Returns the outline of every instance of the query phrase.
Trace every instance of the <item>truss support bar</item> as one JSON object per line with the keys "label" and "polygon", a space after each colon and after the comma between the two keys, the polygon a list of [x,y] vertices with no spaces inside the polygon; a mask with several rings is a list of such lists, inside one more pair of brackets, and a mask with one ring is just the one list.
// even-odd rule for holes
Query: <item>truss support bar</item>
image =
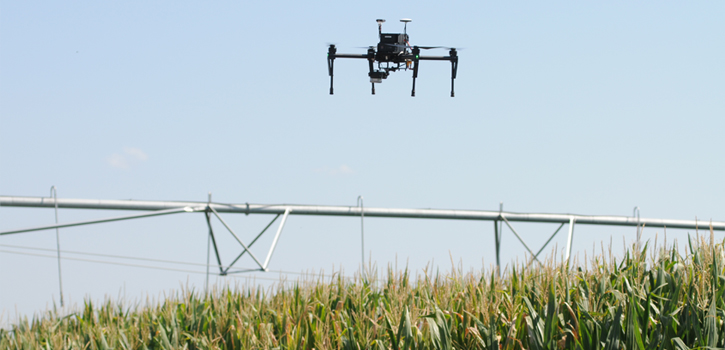
{"label": "truss support bar", "polygon": [[283,216],[277,231],[274,238],[271,246],[263,266],[262,265],[262,270],[267,271],[267,268],[273,253],[276,247],[279,238],[285,224],[288,216],[292,209],[288,208],[284,212]]}
{"label": "truss support bar", "polygon": [[[542,246],[537,252],[535,256],[537,259],[540,254],[550,242],[558,233],[565,224],[563,223],[562,223]],[[531,262],[532,264],[534,260],[533,259],[528,263],[527,267],[530,266]]]}
{"label": "truss support bar", "polygon": [[566,259],[568,262],[571,254],[573,238],[574,231],[574,227],[576,220],[574,217],[571,217],[569,221],[569,229],[567,241],[566,255]]}
{"label": "truss support bar", "polygon": [[[204,211],[203,210],[187,207],[173,209],[161,210],[148,213],[117,217],[69,223],[43,226],[14,230],[0,232],[0,236],[5,235],[53,229],[87,225],[101,223],[126,220],[149,217],[165,215],[186,212]],[[63,207],[59,205],[58,207]]]}
{"label": "truss support bar", "polygon": [[518,239],[531,255],[533,259],[541,264],[541,262],[537,259],[535,255],[525,242],[511,225],[508,221],[505,216],[502,215],[501,217],[509,228],[514,234]]}
{"label": "truss support bar", "polygon": [[[248,247],[251,248],[254,244],[267,230],[279,217],[282,214],[278,214],[250,243]],[[228,272],[231,268],[247,251],[242,251],[230,264],[230,265],[226,268],[225,273],[229,273]]]}
{"label": "truss support bar", "polygon": [[538,257],[540,254],[550,242],[558,233],[565,224],[563,222],[544,244],[536,254],[535,256]]}
{"label": "truss support bar", "polygon": [[[385,208],[365,207],[365,217],[412,218],[499,221],[501,215],[505,215],[508,222],[568,223],[573,216],[577,224],[622,226],[635,227],[644,225],[651,228],[684,229],[694,229],[703,224],[694,220],[678,220],[630,217],[624,216],[602,216],[540,213],[523,213],[475,210],[419,209]],[[265,214],[283,214],[288,207],[292,215],[333,216],[347,216],[356,217],[360,215],[359,208],[355,206],[295,205],[283,204],[231,204],[211,203],[208,205],[220,213]],[[192,209],[192,211],[204,211],[208,202],[174,201],[96,200],[80,199],[67,199],[57,198],[58,208],[162,211],[160,210],[180,210],[185,207],[202,209]],[[41,197],[28,197],[0,196],[0,206],[54,208],[53,198]],[[717,231],[725,231],[725,222],[712,221],[712,228]],[[163,211],[151,215],[163,215]]]}
{"label": "truss support bar", "polygon": [[249,249],[234,232],[230,227],[214,209],[214,208],[210,207],[209,208],[219,220],[226,228],[243,248],[245,250],[244,251],[248,252],[257,265],[261,268],[263,268],[263,266],[259,261]]}

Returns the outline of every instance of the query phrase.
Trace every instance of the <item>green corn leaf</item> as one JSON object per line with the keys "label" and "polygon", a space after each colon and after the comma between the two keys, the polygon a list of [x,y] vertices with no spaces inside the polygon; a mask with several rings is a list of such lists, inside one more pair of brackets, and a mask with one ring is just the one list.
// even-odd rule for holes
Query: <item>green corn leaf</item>
{"label": "green corn leaf", "polygon": [[604,345],[605,350],[620,350],[621,330],[621,317],[623,312],[621,304],[617,309],[613,320],[608,332],[607,338]]}
{"label": "green corn leaf", "polygon": [[544,346],[543,341],[536,330],[537,327],[532,320],[532,319],[529,315],[526,319],[527,330],[528,334],[529,346],[532,350],[544,350]]}
{"label": "green corn leaf", "polygon": [[407,350],[411,348],[414,344],[415,337],[414,336],[411,324],[410,315],[408,307],[406,306],[403,313],[398,330],[397,341],[399,344],[401,339],[404,339],[403,350]]}
{"label": "green corn leaf", "polygon": [[709,309],[706,315],[705,314],[703,340],[705,340],[707,347],[713,348],[717,346],[718,338],[718,333],[716,307],[716,298],[712,297]]}
{"label": "green corn leaf", "polygon": [[628,313],[626,319],[626,345],[627,349],[638,350],[644,350],[644,345],[642,341],[641,331],[641,327],[639,321],[638,313],[637,306],[638,308],[637,300],[633,293],[630,293],[629,303],[628,308]]}
{"label": "green corn leaf", "polygon": [[436,322],[438,326],[441,333],[442,350],[449,350],[453,349],[452,344],[451,334],[450,327],[443,313],[440,309],[436,308]]}
{"label": "green corn leaf", "polygon": [[529,341],[529,346],[534,350],[545,350],[546,346],[544,342],[544,326],[542,325],[542,321],[528,298],[529,297],[522,297],[528,310],[529,314],[526,318],[526,323]]}
{"label": "green corn leaf", "polygon": [[172,350],[174,349],[171,344],[167,335],[167,333],[163,324],[158,324],[159,334],[157,340],[158,344],[160,345],[162,349],[167,350]]}
{"label": "green corn leaf", "polygon": [[431,344],[433,348],[438,350],[442,349],[442,342],[440,337],[440,333],[437,325],[434,318],[426,318],[426,323],[428,327],[429,333],[429,339]]}
{"label": "green corn leaf", "polygon": [[681,338],[677,337],[673,338],[672,339],[672,343],[675,349],[676,350],[689,350],[690,348],[685,345]]}
{"label": "green corn leaf", "polygon": [[391,324],[389,317],[386,315],[384,319],[385,320],[386,332],[389,338],[391,344],[391,348],[394,350],[399,350],[399,337],[396,337]]}
{"label": "green corn leaf", "polygon": [[359,344],[358,343],[355,338],[354,334],[354,330],[352,327],[348,327],[346,330],[345,334],[342,341],[343,345],[343,349],[348,350],[360,350]]}
{"label": "green corn leaf", "polygon": [[556,321],[558,317],[558,311],[555,293],[555,286],[552,282],[549,289],[547,308],[546,322],[544,325],[544,336],[543,340],[544,342],[544,346],[548,348],[553,348],[556,343],[556,333],[558,329]]}

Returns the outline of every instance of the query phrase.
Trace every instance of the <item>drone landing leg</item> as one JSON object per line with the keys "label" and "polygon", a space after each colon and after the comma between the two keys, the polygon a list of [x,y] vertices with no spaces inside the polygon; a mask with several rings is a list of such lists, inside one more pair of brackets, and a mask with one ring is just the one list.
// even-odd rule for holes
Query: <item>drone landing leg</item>
{"label": "drone landing leg", "polygon": [[328,70],[330,78],[330,95],[333,95],[333,78],[334,62],[336,51],[335,45],[330,45],[328,52],[327,60],[328,62]]}
{"label": "drone landing leg", "polygon": [[330,79],[330,95],[333,95],[333,78],[334,60],[332,59],[328,59],[328,64]]}
{"label": "drone landing leg", "polygon": [[420,50],[418,46],[414,46],[412,51],[413,59],[413,83],[411,96],[414,97],[415,95],[415,84],[418,73],[419,63],[419,58]]}
{"label": "drone landing leg", "polygon": [[451,81],[451,97],[455,97],[454,88],[454,78],[452,78]]}
{"label": "drone landing leg", "polygon": [[[375,53],[373,49],[371,48],[370,48],[367,53],[368,57],[369,69],[370,74],[372,74],[374,72],[374,68],[373,64],[374,60],[374,55]],[[375,84],[371,82],[372,88],[372,95],[375,95]]]}
{"label": "drone landing leg", "polygon": [[414,97],[415,95],[415,85],[418,72],[418,67],[419,61],[417,60],[414,61],[413,76],[413,80],[412,91],[411,96]]}
{"label": "drone landing leg", "polygon": [[456,77],[457,73],[458,59],[457,52],[454,48],[449,52],[450,54],[451,62],[452,66],[451,85],[451,97],[455,97],[454,88],[454,81]]}
{"label": "drone landing leg", "polygon": [[455,97],[454,88],[454,83],[456,75],[457,65],[457,60],[456,62],[452,62],[452,68],[451,87],[451,97]]}

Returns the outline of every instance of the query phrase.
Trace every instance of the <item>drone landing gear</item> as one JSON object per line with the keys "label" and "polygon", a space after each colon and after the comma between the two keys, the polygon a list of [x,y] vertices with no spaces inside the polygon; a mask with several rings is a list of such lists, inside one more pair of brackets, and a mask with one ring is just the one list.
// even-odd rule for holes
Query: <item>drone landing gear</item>
{"label": "drone landing gear", "polygon": [[418,62],[417,60],[414,64],[413,73],[413,79],[411,96],[414,97],[415,97],[415,86],[418,70]]}
{"label": "drone landing gear", "polygon": [[333,79],[334,61],[336,54],[336,50],[335,45],[330,45],[328,51],[328,55],[327,59],[328,63],[328,70],[330,78],[330,95],[333,95]]}
{"label": "drone landing gear", "polygon": [[420,56],[420,47],[414,46],[412,50],[412,54],[409,59],[412,61],[413,77],[413,82],[411,96],[415,97],[415,86],[419,68],[419,64],[421,60],[446,60],[451,62],[451,97],[455,97],[454,87],[454,83],[457,73],[458,61],[457,50],[453,47],[449,52],[449,56]]}
{"label": "drone landing gear", "polygon": [[[369,75],[372,79],[373,78],[374,70],[373,63],[374,65],[374,59],[375,51],[371,49],[368,49],[368,55],[369,71]],[[371,81],[372,89],[372,95],[375,95],[375,83]]]}
{"label": "drone landing gear", "polygon": [[451,97],[455,97],[454,88],[454,81],[456,77],[457,73],[458,60],[457,53],[456,49],[452,49],[449,51],[449,55],[452,66],[450,67],[452,68],[451,75]]}
{"label": "drone landing gear", "polygon": [[420,50],[417,46],[413,48],[412,52],[414,57],[413,58],[413,80],[412,91],[411,96],[414,97],[415,95],[415,84],[418,73],[419,63],[419,56]]}

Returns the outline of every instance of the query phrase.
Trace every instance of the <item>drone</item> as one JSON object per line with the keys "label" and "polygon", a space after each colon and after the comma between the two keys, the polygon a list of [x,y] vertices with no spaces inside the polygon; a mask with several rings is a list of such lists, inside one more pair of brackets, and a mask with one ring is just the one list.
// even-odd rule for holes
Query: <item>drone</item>
{"label": "drone", "polygon": [[[375,83],[381,83],[392,72],[409,69],[413,71],[413,82],[411,96],[415,96],[415,85],[418,74],[419,62],[423,60],[446,61],[451,61],[451,97],[454,97],[454,81],[456,77],[458,65],[458,57],[456,48],[450,48],[439,46],[411,46],[407,32],[407,24],[413,20],[405,18],[400,20],[404,25],[404,33],[382,33],[382,25],[385,19],[377,19],[380,40],[376,47],[372,46],[368,47],[366,54],[338,54],[334,44],[329,45],[327,58],[330,81],[330,95],[333,95],[333,81],[334,59],[339,58],[367,59],[369,68],[368,76],[372,85],[372,94],[375,95]],[[420,56],[420,50],[446,48],[450,50],[448,56]]]}

